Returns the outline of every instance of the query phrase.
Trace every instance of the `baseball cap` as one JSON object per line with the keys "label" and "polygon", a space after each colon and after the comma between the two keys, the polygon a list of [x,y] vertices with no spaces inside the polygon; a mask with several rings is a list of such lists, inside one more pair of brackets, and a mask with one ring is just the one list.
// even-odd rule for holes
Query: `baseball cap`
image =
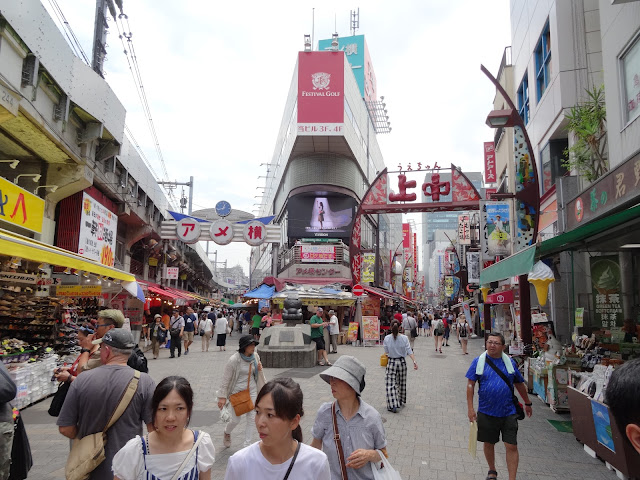
{"label": "baseball cap", "polygon": [[100,339],[94,340],[92,343],[96,345],[103,343],[112,347],[120,349],[132,349],[135,345],[132,334],[127,330],[120,328],[115,328],[117,329],[112,329],[105,333],[105,335]]}

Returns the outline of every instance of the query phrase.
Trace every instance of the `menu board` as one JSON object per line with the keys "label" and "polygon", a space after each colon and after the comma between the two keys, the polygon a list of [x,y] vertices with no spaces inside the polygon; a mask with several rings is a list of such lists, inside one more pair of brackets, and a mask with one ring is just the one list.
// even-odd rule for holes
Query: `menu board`
{"label": "menu board", "polygon": [[377,316],[362,316],[363,332],[363,340],[365,341],[369,340],[378,341],[380,337],[379,328],[379,320]]}

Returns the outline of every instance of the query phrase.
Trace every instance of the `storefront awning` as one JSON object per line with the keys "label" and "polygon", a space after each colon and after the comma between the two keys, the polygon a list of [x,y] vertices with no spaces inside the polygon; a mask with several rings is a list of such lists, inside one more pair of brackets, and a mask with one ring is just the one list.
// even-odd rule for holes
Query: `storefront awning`
{"label": "storefront awning", "polygon": [[273,295],[275,291],[275,287],[263,284],[258,287],[244,294],[243,297],[248,298],[266,299],[270,299]]}
{"label": "storefront awning", "polygon": [[87,272],[94,274],[108,277],[127,282],[136,282],[135,276],[115,268],[103,265],[72,252],[31,239],[2,229],[0,229],[0,253],[4,255],[16,257],[42,263],[47,263],[52,265],[68,267],[75,270]]}
{"label": "storefront awning", "polygon": [[508,290],[496,292],[492,294],[487,295],[486,304],[509,304],[514,303],[514,292],[512,288]]}
{"label": "storefront awning", "polygon": [[526,274],[532,269],[534,262],[536,250],[536,246],[533,245],[524,249],[517,253],[505,258],[494,264],[482,270],[480,276],[480,285],[485,285],[512,277]]}
{"label": "storefront awning", "polygon": [[188,294],[188,293],[178,289],[168,288],[170,287],[165,287],[165,291],[166,290],[171,294],[175,295],[176,298],[185,300],[189,301],[193,301],[197,300]]}
{"label": "storefront awning", "polygon": [[387,292],[381,289],[373,287],[369,287],[363,286],[364,290],[369,294],[380,297],[381,298],[389,299],[393,299],[394,298],[392,293],[391,292]]}

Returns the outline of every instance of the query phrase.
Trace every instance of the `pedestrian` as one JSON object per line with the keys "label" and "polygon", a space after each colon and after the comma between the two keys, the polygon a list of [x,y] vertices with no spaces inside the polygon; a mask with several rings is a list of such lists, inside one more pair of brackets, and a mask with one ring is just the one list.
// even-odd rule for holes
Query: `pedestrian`
{"label": "pedestrian", "polygon": [[470,326],[466,318],[466,315],[462,314],[458,318],[458,325],[456,330],[457,332],[459,341],[461,345],[463,354],[468,354],[467,347],[468,349],[468,337],[470,333]]}
{"label": "pedestrian", "polygon": [[213,329],[213,323],[211,319],[207,316],[203,316],[198,326],[200,334],[202,338],[202,343],[201,352],[208,352],[209,350],[210,341],[212,337]]}
{"label": "pedestrian", "polygon": [[244,417],[246,421],[244,442],[243,447],[251,446],[254,428],[255,409],[253,407],[245,413],[237,416],[230,397],[237,393],[248,390],[252,405],[255,405],[255,400],[258,392],[266,382],[264,376],[263,370],[259,355],[255,351],[256,346],[259,342],[250,335],[244,335],[239,340],[239,349],[229,359],[224,369],[222,383],[217,393],[218,401],[218,407],[221,411],[229,400],[232,404],[229,409],[231,418],[224,431],[223,443],[226,448],[231,446],[231,433]]}
{"label": "pedestrian", "polygon": [[271,315],[272,319],[272,323],[274,326],[277,325],[281,325],[283,322],[282,313],[277,309],[273,309]]}
{"label": "pedestrian", "polygon": [[14,432],[14,423],[10,401],[16,397],[17,391],[17,387],[15,383],[11,378],[7,369],[4,364],[0,361],[0,480],[7,480],[10,474],[12,451]]}
{"label": "pedestrian", "polygon": [[[499,440],[501,433],[506,452],[506,458],[509,480],[516,480],[519,457],[517,443],[518,422],[515,404],[514,386],[525,403],[525,409],[527,416],[531,417],[532,413],[531,403],[523,379],[514,360],[504,353],[505,340],[502,334],[490,332],[486,342],[487,350],[481,355],[473,360],[467,372],[467,395],[468,417],[471,423],[477,420],[478,431],[477,440],[484,443],[484,452],[489,468],[486,480],[496,480],[498,475],[495,464],[495,445]],[[476,381],[479,382],[477,414],[472,405]]]}
{"label": "pedestrian", "polygon": [[159,355],[159,351],[160,345],[164,343],[167,335],[167,330],[163,323],[162,323],[160,314],[155,314],[154,319],[154,323],[151,324],[149,328],[149,333],[151,340],[153,358],[157,359]]}
{"label": "pedestrian", "polygon": [[403,313],[403,319],[402,326],[403,334],[409,338],[410,346],[413,351],[415,339],[417,336],[417,323],[415,318],[413,317],[412,312],[408,312],[405,317]]}
{"label": "pedestrian", "polygon": [[[98,312],[97,324],[95,330],[93,340],[102,338],[107,332],[113,329],[118,329],[123,327],[125,319],[123,313],[116,309],[106,309]],[[89,347],[82,349],[78,361],[77,373],[79,373],[96,368],[102,365],[100,350],[100,346],[92,344],[90,349]]]}
{"label": "pedestrian", "polygon": [[233,313],[229,312],[228,317],[227,315],[229,337],[232,337],[232,334],[235,322],[235,316]]}
{"label": "pedestrian", "polygon": [[424,319],[424,317],[421,311],[420,310],[417,314],[417,318],[416,318],[418,326],[417,324],[417,328],[418,327],[417,331],[418,335],[416,336],[421,336],[423,331]]}
{"label": "pedestrian", "polygon": [[[165,326],[167,332],[169,331],[171,318],[169,314],[169,310],[164,310],[161,312],[162,316],[162,322]],[[169,338],[170,340],[170,335],[167,335],[163,344],[166,348],[166,343]]]}
{"label": "pedestrian", "polygon": [[[109,330],[102,338],[93,341],[101,345],[100,350],[102,365],[80,374],[72,383],[57,421],[60,433],[71,439],[81,439],[86,436],[104,431],[109,420],[115,412],[130,385],[135,386],[133,396],[121,415],[106,432],[105,460],[88,476],[90,480],[110,480],[114,478],[111,470],[113,457],[129,440],[137,435],[142,435],[142,423],[146,424],[148,433],[153,431],[152,399],[155,383],[148,374],[137,372],[126,364],[136,343],[129,331],[120,328]],[[70,455],[73,457],[75,444]]]}
{"label": "pedestrian", "polygon": [[444,325],[443,321],[437,313],[432,322],[432,329],[434,340],[435,347],[435,351],[442,353],[441,346],[442,348],[442,342],[445,329],[444,330]]}
{"label": "pedestrian", "polygon": [[[127,442],[123,448],[118,451],[113,460],[112,468],[114,480],[169,479],[178,474],[180,479],[211,480],[211,467],[215,460],[215,449],[209,434],[201,430],[193,430],[188,427],[193,408],[193,391],[189,383],[184,377],[172,376],[163,379],[155,389],[152,399],[152,417],[155,430],[143,437],[138,435]],[[196,450],[190,454],[194,446]]]}
{"label": "pedestrian", "polygon": [[329,353],[333,354],[337,353],[337,340],[339,333],[339,322],[334,310],[329,310],[328,314],[329,316],[329,331],[331,342],[331,347]]}
{"label": "pedestrian", "polygon": [[220,351],[226,351],[226,337],[228,329],[228,320],[220,312],[216,321],[215,326],[214,332],[216,336],[216,346],[218,346]]}
{"label": "pedestrian", "polygon": [[260,325],[262,321],[262,316],[259,312],[255,312],[257,313],[253,315],[252,319],[252,327],[251,332],[254,338],[254,339],[259,341],[260,337]]}
{"label": "pedestrian", "polygon": [[431,331],[433,318],[433,314],[429,313],[428,312],[425,318],[425,322],[423,325],[425,332],[426,337],[431,336]]}
{"label": "pedestrian", "polygon": [[[81,352],[70,367],[63,367],[57,368],[54,372],[57,381],[59,382],[72,383],[82,370],[83,365],[79,363],[83,359],[88,360],[97,350],[99,355],[99,346],[91,344],[94,339],[95,330],[91,324],[80,326],[77,331],[77,340],[78,344],[81,348]],[[81,354],[89,352],[89,356],[84,356]]]}
{"label": "pedestrian", "polygon": [[193,309],[187,306],[186,313],[183,317],[184,323],[183,339],[185,352],[187,356],[189,352],[189,348],[193,342],[194,338],[195,331],[195,327],[197,320],[196,316]]}
{"label": "pedestrian", "polygon": [[297,479],[330,480],[331,476],[326,454],[303,443],[302,431],[299,424],[303,414],[303,394],[299,385],[290,378],[278,378],[266,383],[256,398],[256,406],[255,425],[260,437],[259,441],[237,452],[229,458],[224,480],[242,480],[250,478],[259,478],[265,480]]}
{"label": "pedestrian", "polygon": [[181,351],[182,347],[181,342],[181,338],[183,337],[184,325],[184,321],[183,317],[179,315],[179,311],[174,308],[170,322],[169,329],[171,339],[170,340],[170,358],[175,358],[175,353],[176,347],[178,352],[178,357],[182,356],[181,355]]}
{"label": "pedestrian", "polygon": [[324,338],[323,327],[330,325],[323,321],[323,308],[318,307],[315,315],[313,315],[309,321],[309,324],[311,328],[311,340],[316,343],[317,356],[318,364],[322,366],[327,365],[331,366],[332,365],[327,356]]}
{"label": "pedestrian", "polygon": [[442,344],[445,346],[449,346],[450,328],[451,322],[450,324],[449,316],[447,315],[443,315],[442,321],[444,329],[443,337],[442,338]]}
{"label": "pedestrian", "polygon": [[[352,480],[356,479],[371,480],[375,478],[373,469],[380,469],[382,459],[376,450],[381,450],[386,457],[387,442],[381,416],[378,411],[363,400],[361,395],[365,387],[366,366],[353,356],[342,355],[333,366],[320,374],[321,378],[331,386],[331,391],[335,401],[322,404],[319,409],[311,432],[313,439],[310,446],[323,450],[328,456],[332,480]],[[336,439],[339,439],[342,447],[343,464],[336,446]],[[343,466],[348,475],[343,477]],[[337,427],[334,432],[334,421]]]}
{"label": "pedestrian", "polygon": [[407,367],[405,358],[408,354],[413,362],[414,370],[418,370],[418,366],[407,336],[399,333],[400,324],[394,320],[391,327],[392,333],[384,338],[383,345],[385,352],[388,356],[388,361],[385,373],[385,381],[387,405],[387,409],[394,413],[406,403],[406,389]]}
{"label": "pedestrian", "polygon": [[605,394],[606,402],[609,407],[620,432],[631,444],[636,451],[640,454],[640,358],[636,358],[628,361],[614,370],[608,382]]}

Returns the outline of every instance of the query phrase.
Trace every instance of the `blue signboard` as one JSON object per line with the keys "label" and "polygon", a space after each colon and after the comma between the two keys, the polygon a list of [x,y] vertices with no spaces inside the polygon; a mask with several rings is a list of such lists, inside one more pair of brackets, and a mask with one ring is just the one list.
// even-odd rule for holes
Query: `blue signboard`
{"label": "blue signboard", "polygon": [[[338,37],[338,49],[344,52],[354,75],[362,97],[371,97],[375,98],[375,79],[368,55],[364,35],[355,35],[357,36]],[[318,40],[318,51],[327,51],[331,50],[331,39]],[[369,85],[367,90],[365,87],[367,77]],[[369,94],[365,95],[368,90]]]}

